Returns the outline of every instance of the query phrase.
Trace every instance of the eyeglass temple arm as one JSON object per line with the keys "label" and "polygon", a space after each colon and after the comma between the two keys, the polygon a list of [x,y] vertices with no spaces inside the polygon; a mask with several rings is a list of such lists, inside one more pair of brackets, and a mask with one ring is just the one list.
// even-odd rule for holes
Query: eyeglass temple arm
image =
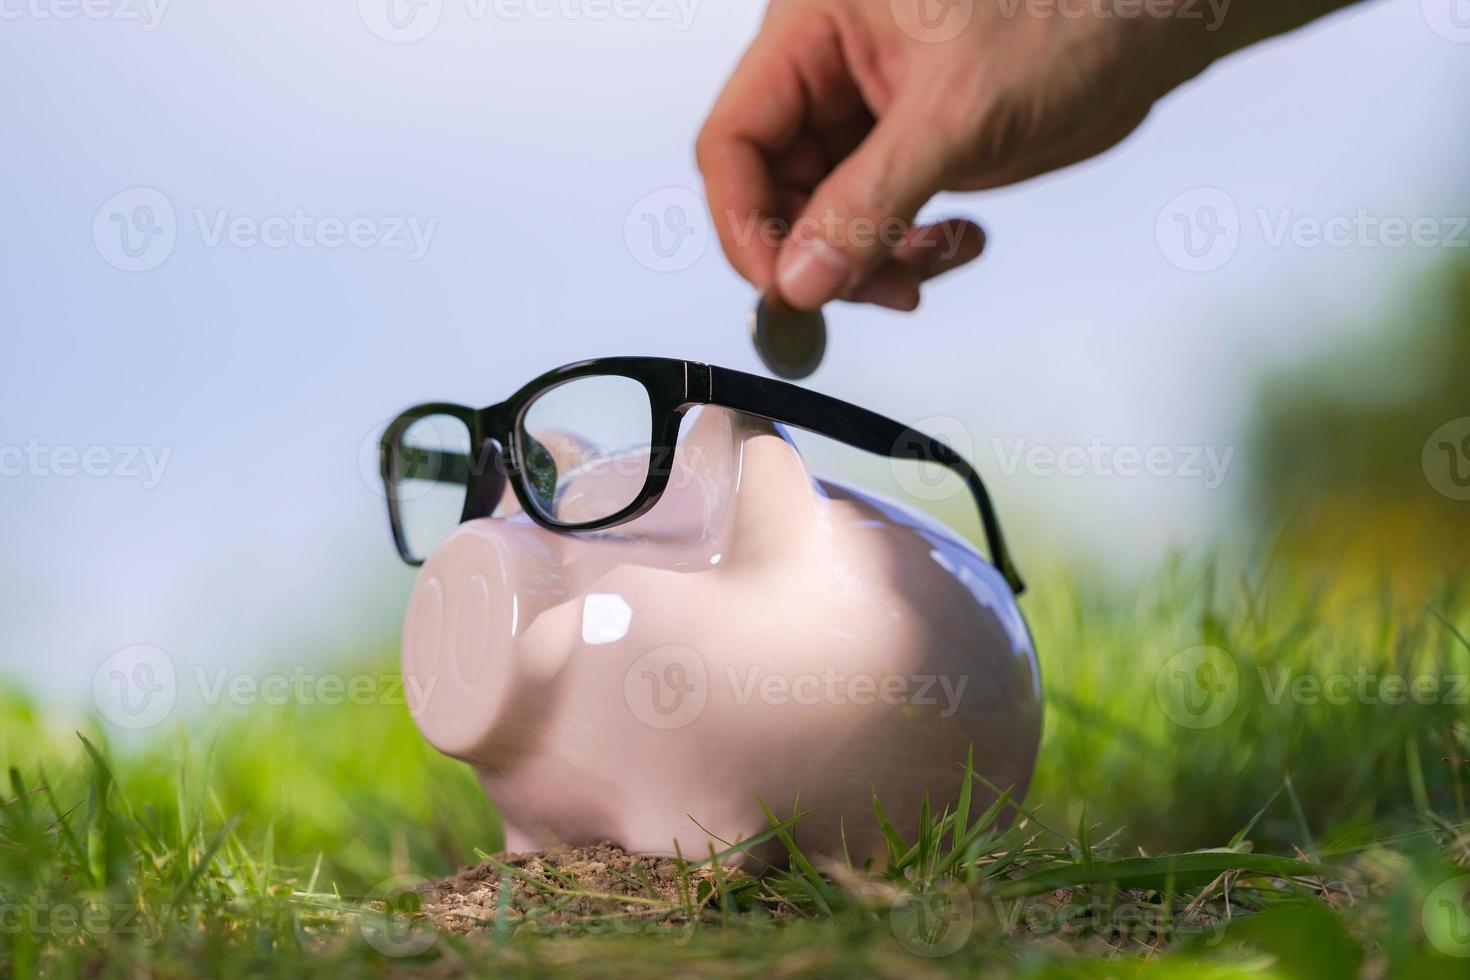
{"label": "eyeglass temple arm", "polygon": [[[421,480],[467,488],[461,521],[488,516],[494,512],[504,491],[506,477],[494,459],[482,458],[477,465],[472,466],[471,459],[462,452],[451,452],[420,446],[400,447],[393,461],[391,474],[385,469],[385,477],[391,480]],[[494,447],[493,442],[483,448],[481,452],[488,452]],[[391,449],[384,447],[384,453],[392,453]],[[389,458],[384,456],[386,468]]]}
{"label": "eyeglass temple arm", "polygon": [[396,455],[394,474],[399,480],[420,480],[463,485],[468,484],[471,470],[469,457],[461,452],[448,452],[431,448],[415,446],[401,446]]}
{"label": "eyeglass temple arm", "polygon": [[961,455],[942,442],[891,419],[843,401],[798,386],[711,365],[708,401],[756,416],[791,425],[830,437],[879,456],[941,464],[963,478],[980,512],[991,560],[1017,596],[1024,592],[1025,585],[1011,559],[992,501],[977,472]]}

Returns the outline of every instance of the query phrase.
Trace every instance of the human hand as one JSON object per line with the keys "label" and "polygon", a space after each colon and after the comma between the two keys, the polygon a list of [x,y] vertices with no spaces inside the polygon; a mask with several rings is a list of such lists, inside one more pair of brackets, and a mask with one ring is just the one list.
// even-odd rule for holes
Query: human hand
{"label": "human hand", "polygon": [[1096,155],[1125,138],[1146,116],[1155,100],[1232,48],[1302,22],[1347,0],[1260,0],[1271,19],[1263,28],[1261,11],[1233,14],[1228,0],[772,0],[760,31],[723,90],[697,141],[698,161],[723,249],[737,271],[759,289],[772,283],[790,304],[810,310],[839,297],[906,311],[918,306],[920,283],[978,258],[986,239],[979,225],[961,218],[914,229],[917,210],[941,190],[980,190],[1017,182]]}

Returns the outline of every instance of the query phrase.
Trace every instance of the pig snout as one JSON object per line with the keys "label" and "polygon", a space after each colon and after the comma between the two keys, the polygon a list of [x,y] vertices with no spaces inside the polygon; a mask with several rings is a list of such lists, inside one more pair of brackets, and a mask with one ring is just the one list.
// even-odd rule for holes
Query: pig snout
{"label": "pig snout", "polygon": [[555,566],[542,555],[526,555],[527,548],[544,553],[547,542],[527,539],[526,530],[498,518],[470,521],[455,531],[425,563],[413,595],[404,628],[402,658],[406,688],[415,692],[409,706],[416,723],[430,743],[445,754],[477,764],[493,764],[498,756],[512,750],[504,734],[516,730],[515,715],[535,710],[536,685],[526,683],[529,665],[517,656],[516,636],[523,631],[523,617],[531,615],[520,576],[535,568],[542,590],[555,588]]}

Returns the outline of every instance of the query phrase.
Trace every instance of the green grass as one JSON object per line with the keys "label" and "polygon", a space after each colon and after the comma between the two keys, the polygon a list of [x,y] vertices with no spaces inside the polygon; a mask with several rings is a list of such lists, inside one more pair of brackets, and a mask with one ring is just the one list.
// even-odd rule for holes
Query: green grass
{"label": "green grass", "polygon": [[[90,718],[66,725],[12,693],[0,696],[0,975],[297,975],[308,970],[348,975],[654,971],[914,974],[931,970],[1044,976],[1220,976],[1463,975],[1456,928],[1470,925],[1454,891],[1434,891],[1470,863],[1463,781],[1470,731],[1456,678],[1470,674],[1470,595],[1451,577],[1419,593],[1393,588],[1391,573],[1364,580],[1334,579],[1277,554],[1246,576],[1180,560],[1134,590],[1092,595],[1062,576],[1038,579],[1027,608],[1043,663],[1048,715],[1036,781],[1026,799],[981,808],[980,784],[951,812],[930,812],[916,841],[887,829],[889,860],[870,869],[813,867],[792,843],[790,864],[760,878],[693,874],[708,855],[688,855],[677,898],[603,902],[584,914],[564,915],[576,883],[531,879],[509,868],[495,915],[473,936],[432,933],[383,882],[400,875],[439,876],[500,848],[499,825],[470,771],[427,748],[399,704],[258,706],[215,713],[136,743],[107,744],[105,726]],[[1385,676],[1438,679],[1434,703],[1385,704]],[[1355,681],[1344,703],[1291,695],[1295,677]],[[415,956],[386,956],[372,940],[384,927],[427,939]],[[1233,702],[1182,702],[1191,679],[1234,690]],[[377,672],[393,659],[388,650],[344,664]],[[789,824],[776,823],[767,836],[790,843]]]}
{"label": "green grass", "polygon": [[[1384,825],[1411,827],[1424,811],[1465,812],[1464,766],[1443,763],[1445,756],[1468,757],[1464,738],[1470,692],[1470,599],[1464,578],[1449,578],[1421,591],[1393,590],[1387,570],[1358,582],[1333,578],[1334,570],[1283,568],[1279,554],[1270,573],[1226,575],[1210,563],[1171,565],[1145,587],[1120,597],[1085,597],[1066,587],[1041,588],[1031,614],[1047,688],[1047,737],[1032,800],[1063,810],[1057,818],[1075,822],[1084,803],[1104,826],[1122,826],[1127,842],[1155,849],[1199,846],[1229,838],[1289,779],[1299,805],[1283,793],[1255,827],[1256,839],[1267,847],[1310,847],[1314,840],[1362,839]],[[1220,649],[1234,668],[1234,709],[1211,728],[1177,724],[1159,697],[1158,678],[1181,653],[1202,646]],[[1421,687],[1399,693],[1395,677]]]}

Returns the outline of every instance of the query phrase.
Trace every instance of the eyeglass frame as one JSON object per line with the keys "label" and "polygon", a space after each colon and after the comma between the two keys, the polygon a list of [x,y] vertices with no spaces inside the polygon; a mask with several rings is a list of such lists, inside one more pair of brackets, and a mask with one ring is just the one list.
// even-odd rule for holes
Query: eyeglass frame
{"label": "eyeglass frame", "polygon": [[[654,460],[673,461],[682,419],[689,409],[702,405],[716,405],[825,436],[879,456],[940,464],[962,477],[980,513],[990,559],[1018,597],[1026,587],[1014,565],[989,494],[974,467],[945,443],[880,414],[793,384],[694,361],[660,357],[622,356],[583,360],[548,371],[523,386],[504,401],[478,410],[453,403],[424,403],[405,410],[390,423],[380,440],[380,471],[384,483],[393,538],[400,557],[411,566],[422,565],[405,538],[394,482],[393,451],[414,421],[442,414],[462,421],[471,436],[468,472],[454,462],[462,456],[430,450],[437,458],[430,478],[447,483],[464,483],[467,492],[459,523],[492,515],[509,482],[524,512],[545,529],[560,532],[600,531],[634,520],[656,505],[668,486],[672,465],[655,465]],[[644,485],[631,503],[607,517],[585,522],[561,522],[545,512],[520,461],[526,456],[524,416],[535,401],[554,388],[584,377],[619,376],[640,384],[648,394],[651,416],[650,463]]]}

